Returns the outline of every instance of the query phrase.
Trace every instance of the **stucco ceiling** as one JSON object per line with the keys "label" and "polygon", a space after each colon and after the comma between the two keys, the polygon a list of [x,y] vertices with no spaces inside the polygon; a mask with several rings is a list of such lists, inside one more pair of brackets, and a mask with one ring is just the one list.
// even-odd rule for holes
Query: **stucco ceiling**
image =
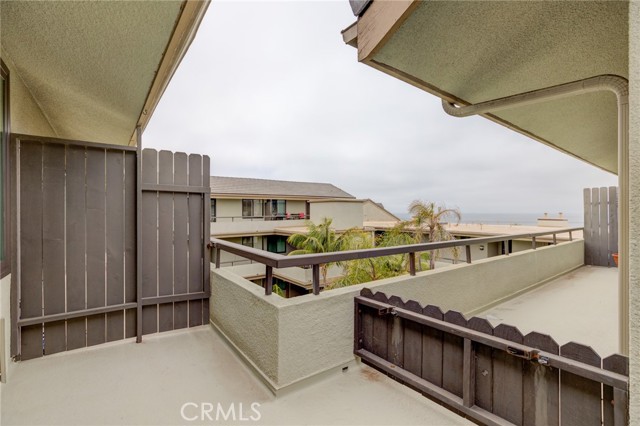
{"label": "stucco ceiling", "polygon": [[41,108],[59,137],[108,143],[128,144],[181,11],[182,1],[2,1],[0,15],[2,19],[1,34],[2,47],[16,67],[19,75]]}
{"label": "stucco ceiling", "polygon": [[[628,3],[613,1],[508,2],[426,1],[421,3],[375,55],[372,60],[384,67],[403,73],[443,97],[451,95],[469,103],[475,103],[604,74],[613,74],[628,78]],[[617,114],[615,96],[606,92],[590,94],[502,111],[494,114],[508,125],[606,170],[617,172]]]}

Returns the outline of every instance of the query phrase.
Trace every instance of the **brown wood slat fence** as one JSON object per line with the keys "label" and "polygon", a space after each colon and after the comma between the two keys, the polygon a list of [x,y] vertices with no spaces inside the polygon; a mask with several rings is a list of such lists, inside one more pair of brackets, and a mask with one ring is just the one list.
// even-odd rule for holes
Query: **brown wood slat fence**
{"label": "brown wood slat fence", "polygon": [[136,148],[18,135],[13,135],[11,144],[12,198],[13,247],[16,252],[12,268],[12,355],[22,360],[136,336],[140,342],[142,334],[203,324],[208,316],[208,280],[209,264],[204,235],[208,236],[209,192],[209,158],[204,156],[144,150],[144,154]]}
{"label": "brown wood slat fence", "polygon": [[365,362],[462,414],[484,424],[495,425],[534,425],[619,426],[628,424],[628,358],[616,354],[603,359],[589,347],[571,342],[560,347],[550,336],[534,332],[524,335],[515,327],[501,324],[494,328],[485,319],[477,318],[466,319],[461,313],[454,311],[442,312],[438,307],[430,305],[425,307],[414,301],[404,302],[396,296],[390,297],[364,289],[355,300],[355,321],[354,352]]}
{"label": "brown wood slat fence", "polygon": [[603,187],[599,188],[584,188],[584,229],[585,251],[585,264],[597,266],[616,266],[611,254],[618,253],[618,210],[617,187]]}

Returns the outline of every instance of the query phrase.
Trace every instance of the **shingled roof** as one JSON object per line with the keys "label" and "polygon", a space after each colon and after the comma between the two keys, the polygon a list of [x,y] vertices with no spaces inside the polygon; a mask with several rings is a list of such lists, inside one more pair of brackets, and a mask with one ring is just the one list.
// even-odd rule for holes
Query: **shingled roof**
{"label": "shingled roof", "polygon": [[303,182],[272,180],[247,178],[212,176],[210,178],[211,193],[213,197],[220,195],[235,196],[266,196],[274,198],[281,197],[291,197],[311,199],[324,198],[345,198],[354,199],[355,197],[331,184],[325,183]]}

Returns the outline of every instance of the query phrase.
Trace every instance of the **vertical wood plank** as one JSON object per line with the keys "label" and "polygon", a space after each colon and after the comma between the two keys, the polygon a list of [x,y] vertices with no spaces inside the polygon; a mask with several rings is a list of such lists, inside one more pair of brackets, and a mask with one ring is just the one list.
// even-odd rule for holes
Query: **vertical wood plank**
{"label": "vertical wood plank", "polygon": [[[404,357],[403,361],[404,369],[420,377],[422,376],[422,327],[421,325],[411,321],[404,321],[404,342],[403,353]],[[422,314],[423,308],[417,301],[411,300],[406,302],[404,308],[410,311]]]}
{"label": "vertical wood plank", "polygon": [[[173,255],[174,261],[174,288],[175,294],[188,294],[188,199],[187,194],[182,193],[174,195],[174,251]],[[188,185],[188,165],[187,156],[184,152],[174,153],[174,181],[175,185]],[[174,326],[176,329],[188,327],[188,302],[174,302]]]}
{"label": "vertical wood plank", "polygon": [[[203,278],[203,216],[202,195],[198,194],[189,194],[188,203],[189,227],[188,225],[189,233],[188,247],[189,253],[189,276],[188,289],[190,293],[199,292],[204,291]],[[188,158],[188,182],[190,186],[202,186],[202,157],[199,155],[191,154]],[[196,326],[202,324],[202,302],[199,300],[189,301],[189,326]]]}
{"label": "vertical wood plank", "polygon": [[136,282],[137,278],[136,253],[136,181],[136,171],[137,163],[135,153],[126,151],[124,159],[124,167],[125,171],[124,184],[125,195],[124,216],[125,236],[124,234],[125,256],[125,303],[131,303],[136,301]]}
{"label": "vertical wood plank", "polygon": [[[373,309],[362,304],[359,308],[361,312],[361,319],[362,331],[361,335],[362,341],[359,346],[368,351],[373,353],[373,321],[375,313]],[[373,298],[373,295],[369,289],[366,288],[361,290],[360,295],[364,297]]]}
{"label": "vertical wood plank", "polygon": [[591,209],[591,191],[588,187],[583,190],[584,206],[584,228],[583,233],[585,249],[585,265],[593,265],[593,250],[592,225],[591,220],[592,214]]}
{"label": "vertical wood plank", "polygon": [[[105,261],[105,241],[106,217],[105,194],[105,163],[106,153],[104,149],[87,148],[86,185],[86,218],[87,232],[86,236],[87,246],[86,250],[87,268],[87,308],[104,307],[106,302]],[[87,317],[87,346],[99,344],[106,342],[105,327],[105,314]]]}
{"label": "vertical wood plank", "polygon": [[[517,425],[521,425],[523,421],[523,370],[525,361],[520,358],[510,355],[503,351],[495,350],[493,354],[493,413]],[[524,337],[518,329],[512,326],[501,324],[494,329],[494,336],[519,344],[524,344]]]}
{"label": "vertical wood plank", "polygon": [[[42,263],[43,247],[42,240],[43,226],[42,222],[43,210],[42,174],[43,149],[42,143],[22,141],[20,148],[20,247],[19,259],[21,275],[20,280],[20,299],[21,319],[26,318],[41,316],[43,312],[42,289]],[[29,359],[43,356],[42,339],[42,325],[22,328],[21,337],[21,359]]]}
{"label": "vertical wood plank", "polygon": [[[475,357],[474,370],[471,371],[474,378],[474,401],[476,405],[490,412],[493,410],[493,373],[492,350],[489,346],[475,343]],[[468,320],[468,328],[493,336],[493,328],[487,320],[482,318],[474,317]]]}
{"label": "vertical wood plank", "polygon": [[136,337],[137,331],[136,327],[137,321],[136,317],[137,317],[136,309],[127,309],[125,312],[125,338],[131,338]]}
{"label": "vertical wood plank", "polygon": [[[581,377],[565,371],[561,371],[561,420],[563,426],[599,426],[601,422],[601,383]],[[592,348],[572,342],[563,345],[560,349],[560,355],[575,360],[597,367],[601,367],[601,361],[600,357]]]}
{"label": "vertical wood plank", "polygon": [[21,355],[20,357],[22,361],[37,358],[43,356],[43,324],[38,324],[21,328]]}
{"label": "vertical wood plank", "polygon": [[[210,200],[210,159],[209,156],[203,155],[203,180],[202,185],[209,188],[209,191],[203,195],[203,205],[204,209],[203,216],[203,237],[203,251],[204,255],[203,266],[203,270],[204,290],[206,294],[210,295],[210,290],[211,250],[207,247],[211,239],[210,228],[211,205]],[[207,298],[203,300],[203,323],[209,323],[210,319],[209,306],[209,299]]]}
{"label": "vertical wood plank", "polygon": [[609,248],[609,231],[608,208],[608,189],[605,187],[601,187],[599,196],[600,200],[600,204],[599,206],[600,210],[599,214],[600,218],[600,238],[599,243],[601,255],[602,266],[611,266],[613,262]]}
{"label": "vertical wood plank", "polygon": [[[627,390],[617,389],[603,384],[603,426],[619,426],[628,425],[628,412],[629,396]],[[613,372],[629,377],[629,358],[618,354],[614,354],[602,360],[602,369]]]}
{"label": "vertical wood plank", "polygon": [[[442,387],[446,390],[462,398],[463,396],[463,374],[464,362],[463,358],[464,350],[464,339],[460,337],[451,334],[445,333],[443,344],[443,380]],[[448,311],[444,316],[444,321],[461,326],[467,327],[467,321],[461,313],[456,311]]]}
{"label": "vertical wood plank", "polygon": [[592,202],[591,217],[592,234],[593,264],[597,266],[602,266],[601,248],[599,244],[600,240],[600,219],[599,214],[600,210],[599,206],[600,206],[599,192],[598,188],[592,188],[591,201]]}
{"label": "vertical wood plank", "polygon": [[[124,241],[125,223],[124,160],[124,152],[117,150],[107,150],[106,155],[106,239],[107,261],[107,305],[123,304],[125,300],[125,245]],[[107,342],[124,339],[124,311],[107,313]]]}
{"label": "vertical wood plank", "polygon": [[[397,366],[404,368],[404,324],[402,319],[396,316],[391,316],[393,317],[389,320],[388,343],[390,362]],[[405,303],[397,296],[392,296],[388,299],[390,304],[396,307],[403,308]]]}
{"label": "vertical wood plank", "polygon": [[[388,319],[388,315],[378,315],[376,314],[373,319],[373,343],[372,345],[373,353],[388,361],[388,358]],[[384,293],[378,292],[374,294],[374,299],[383,303],[388,303],[388,299]]]}
{"label": "vertical wood plank", "polygon": [[[65,312],[66,299],[65,292],[64,246],[65,242],[64,228],[65,214],[65,145],[53,144],[43,144],[43,231],[42,235],[43,245],[43,298],[45,315],[61,313]],[[44,324],[44,354],[52,354],[66,350],[66,325],[63,321]]]}
{"label": "vertical wood plank", "polygon": [[[422,326],[422,378],[438,386],[442,386],[443,380],[443,366],[444,344],[444,336],[443,332],[427,326]],[[444,315],[440,308],[432,305],[428,305],[423,310],[423,314],[429,317],[439,320],[444,320]]]}
{"label": "vertical wood plank", "polygon": [[10,221],[9,225],[11,237],[11,246],[13,250],[13,254],[11,257],[11,267],[12,273],[11,277],[10,300],[10,356],[18,356],[20,351],[19,342],[20,331],[17,325],[17,321],[20,316],[18,297],[20,284],[18,230],[19,224],[18,215],[19,209],[18,202],[19,198],[18,191],[18,176],[20,168],[18,161],[18,151],[19,139],[13,135],[10,138],[9,163],[10,167]]}
{"label": "vertical wood plank", "polygon": [[[525,364],[523,380],[524,398],[523,403],[524,407],[523,426],[535,426],[542,425],[555,426],[559,425],[559,370],[544,365],[526,362]],[[524,339],[524,344],[553,354],[559,354],[559,345],[549,336],[533,332],[526,335]]]}
{"label": "vertical wood plank", "polygon": [[[158,295],[158,265],[157,261],[158,249],[158,241],[157,237],[158,227],[157,221],[158,213],[158,197],[157,192],[149,191],[143,191],[142,196],[141,228],[142,247],[144,247],[144,254],[142,258],[142,297],[153,297]],[[157,153],[155,150],[146,148],[142,152],[142,182],[156,184],[157,180],[158,166]],[[157,320],[157,306],[153,305],[151,306],[144,306],[142,310],[142,322],[143,334],[154,333],[158,331]]]}
{"label": "vertical wood plank", "polygon": [[141,126],[136,126],[136,140],[137,144],[136,149],[136,206],[135,210],[136,232],[135,242],[136,246],[136,339],[136,343],[141,343],[143,334],[143,307],[142,303],[143,295],[143,287],[142,283],[143,277],[143,260],[145,253],[143,250],[143,240],[142,236],[143,228],[143,224],[142,219],[144,212],[142,184],[142,164],[143,160],[142,149],[142,143]]}
{"label": "vertical wood plank", "polygon": [[476,344],[469,339],[464,338],[463,341],[463,370],[462,374],[463,388],[463,405],[466,407],[472,407],[476,399],[476,375],[475,373],[477,360],[476,351]]}
{"label": "vertical wood plank", "polygon": [[[159,192],[158,197],[158,294],[161,296],[174,294],[173,247],[173,226],[174,194],[166,192]],[[168,151],[164,150],[159,152],[158,159],[158,183],[171,185],[174,183],[173,174],[173,154]],[[159,331],[173,330],[173,303],[158,305]]]}
{"label": "vertical wood plank", "polygon": [[[86,284],[85,280],[86,264],[85,254],[86,250],[86,226],[85,173],[86,151],[84,147],[68,146],[66,160],[67,187],[66,202],[66,238],[67,290],[67,311],[76,311],[85,309]],[[86,319],[83,317],[67,320],[67,350],[86,347]]]}
{"label": "vertical wood plank", "polygon": [[[609,227],[609,240],[608,244],[610,253],[618,253],[618,206],[617,187],[613,186],[608,188],[608,214],[610,226]],[[611,260],[610,266],[616,266],[612,258]]]}

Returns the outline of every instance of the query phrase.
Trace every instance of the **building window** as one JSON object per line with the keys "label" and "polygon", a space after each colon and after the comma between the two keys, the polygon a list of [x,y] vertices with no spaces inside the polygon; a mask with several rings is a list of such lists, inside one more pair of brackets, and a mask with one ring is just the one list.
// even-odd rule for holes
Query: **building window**
{"label": "building window", "polygon": [[210,202],[211,207],[210,210],[210,220],[211,222],[215,222],[216,220],[216,199],[214,199],[212,198]]}
{"label": "building window", "polygon": [[5,277],[10,271],[10,257],[9,234],[9,205],[8,201],[9,187],[9,174],[8,161],[9,123],[9,73],[8,69],[2,61],[0,61],[0,174],[1,178],[0,185],[0,209],[1,213],[0,222],[0,276]]}
{"label": "building window", "polygon": [[274,253],[286,253],[287,248],[286,237],[282,236],[277,236],[273,235],[267,237],[267,251]]}
{"label": "building window", "polygon": [[242,199],[242,214],[243,218],[258,217],[263,217],[263,200]]}
{"label": "building window", "polygon": [[246,236],[242,237],[242,242],[241,242],[243,246],[252,247],[254,247],[253,241],[253,237],[251,236]]}
{"label": "building window", "polygon": [[286,200],[271,200],[271,215],[274,216],[285,216],[286,212]]}
{"label": "building window", "polygon": [[242,215],[244,218],[251,217],[252,215],[253,200],[247,199],[243,199],[242,202]]}

